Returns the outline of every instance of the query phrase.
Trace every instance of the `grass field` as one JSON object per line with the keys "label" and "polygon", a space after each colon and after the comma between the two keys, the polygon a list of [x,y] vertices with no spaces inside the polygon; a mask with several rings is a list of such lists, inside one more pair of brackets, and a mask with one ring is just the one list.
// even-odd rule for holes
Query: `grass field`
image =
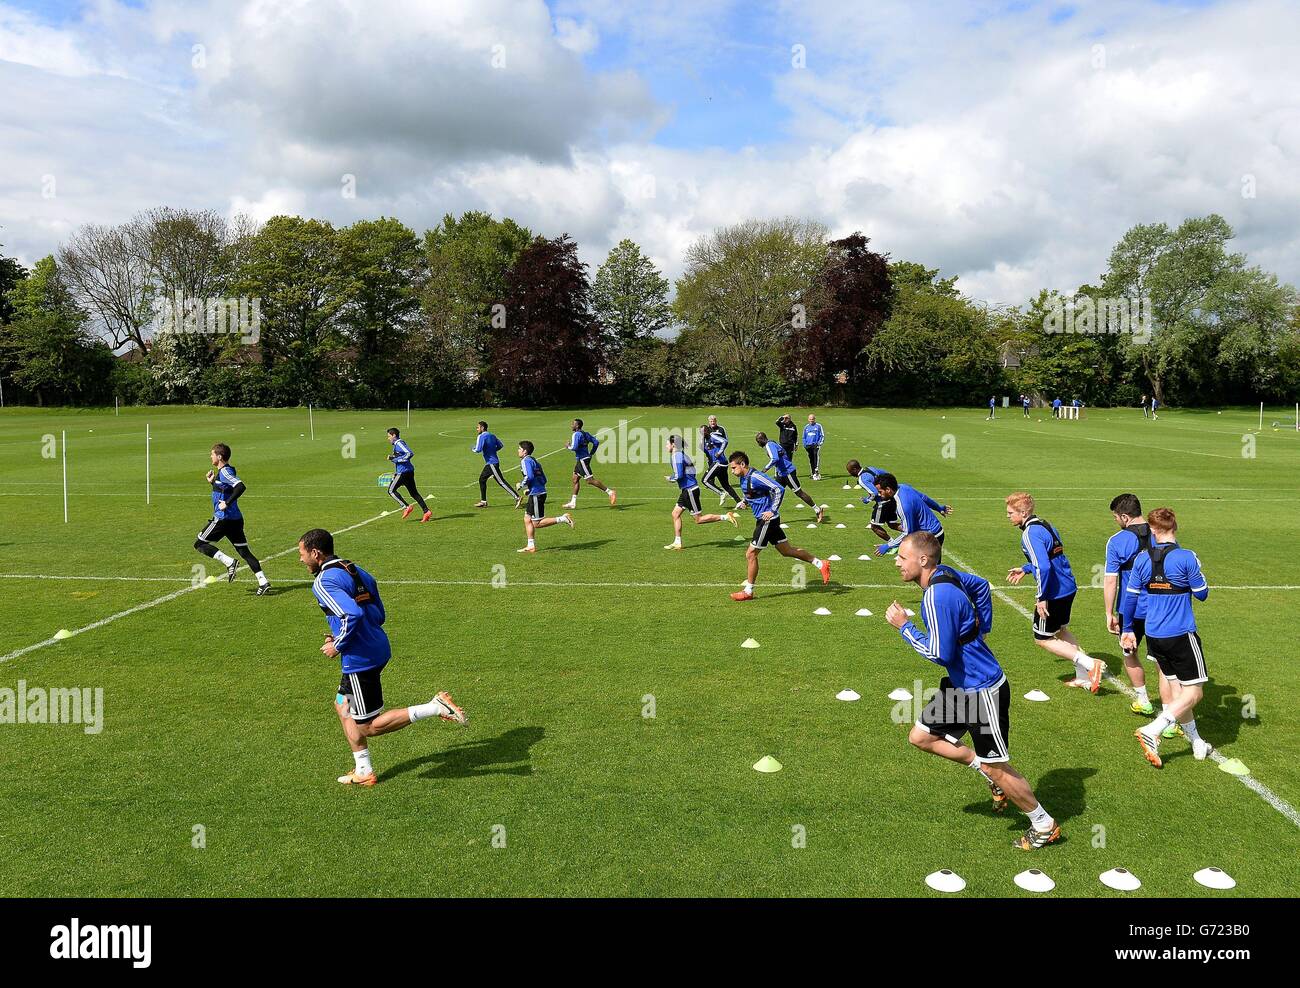
{"label": "grass field", "polygon": [[[0,412],[0,687],[102,687],[105,723],[95,735],[76,725],[0,725],[0,854],[5,895],[931,895],[923,876],[946,866],[968,880],[967,895],[1020,896],[1012,876],[1037,866],[1057,881],[1057,895],[1112,896],[1096,877],[1116,865],[1133,870],[1151,896],[1297,895],[1300,827],[1283,812],[1300,803],[1297,637],[1300,438],[1292,427],[1254,435],[1257,411],[1167,412],[1151,423],[1134,410],[1094,410],[1080,423],[969,411],[818,410],[828,434],[822,483],[808,485],[831,519],[813,531],[807,509],[783,511],[794,543],[840,557],[828,586],[793,587],[791,564],[766,550],[757,600],[738,605],[727,598],[744,577],[744,544],[727,524],[685,528],[687,552],[665,553],[675,492],[662,462],[596,464],[620,492],[617,508],[584,487],[574,529],[543,529],[536,556],[521,556],[521,517],[498,489],[478,512],[472,424],[485,413],[512,463],[515,442],[532,438],[548,472],[554,514],[569,489],[568,412],[448,411],[403,413],[316,412],[311,441],[306,410],[134,409],[112,412],[22,409]],[[1281,809],[1180,742],[1165,742],[1163,771],[1145,764],[1130,733],[1140,722],[1113,681],[1097,697],[1064,688],[1068,667],[1034,646],[1022,608],[1034,593],[1000,579],[1022,559],[1002,498],[1016,488],[1035,493],[1041,515],[1059,526],[1081,585],[1072,626],[1087,648],[1121,670],[1117,644],[1104,630],[1101,590],[1088,585],[1114,526],[1106,505],[1124,489],[1178,511],[1182,543],[1198,551],[1213,591],[1197,613],[1212,678],[1197,717],[1203,737],[1245,763]],[[957,509],[948,522],[947,560],[1001,585],[990,643],[1012,680],[1012,758],[1063,825],[1064,843],[1029,856],[1010,848],[1024,816],[995,817],[975,774],[909,748],[888,692],[937,684],[939,671],[903,644],[881,615],[894,596],[914,608],[919,591],[899,586],[891,560],[857,561],[873,542],[856,494],[842,490],[848,457],[881,466]],[[339,531],[338,548],[380,579],[395,655],[383,681],[389,706],[421,702],[445,687],[470,711],[470,727],[423,722],[371,744],[381,784],[358,792],[333,781],[352,761],[332,709],[339,664],[318,654],[324,623],[294,545],[313,526]],[[257,599],[249,576],[195,589],[193,538],[210,514],[207,450],[218,439],[233,446],[250,541],[277,590]],[[375,479],[386,467],[388,425],[402,425],[436,520],[401,522]],[[590,430],[698,426],[708,409],[579,409]],[[776,419],[775,410],[719,410],[736,450]],[[60,460],[43,457],[43,436],[67,430],[69,522],[63,522]],[[1213,864],[1237,878],[1233,893],[1204,890],[1190,876]],[[144,424],[152,430],[151,505],[145,505]],[[171,595],[68,640],[24,649]],[[750,768],[764,754],[785,765],[769,776]],[[1020,698],[1035,687],[1052,696],[1038,705]],[[863,695],[855,704],[834,699],[847,686]]]}

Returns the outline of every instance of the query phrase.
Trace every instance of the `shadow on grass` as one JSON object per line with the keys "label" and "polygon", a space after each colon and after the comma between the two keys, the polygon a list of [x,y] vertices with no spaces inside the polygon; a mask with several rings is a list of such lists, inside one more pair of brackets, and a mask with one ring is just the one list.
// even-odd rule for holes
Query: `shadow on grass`
{"label": "shadow on grass", "polygon": [[544,551],[548,552],[557,551],[581,551],[599,548],[611,543],[613,539],[601,539],[578,543],[557,543],[553,545],[548,545],[543,549],[539,548],[539,551]]}
{"label": "shadow on grass", "polygon": [[450,778],[469,778],[499,774],[525,776],[532,776],[531,747],[543,739],[545,731],[544,727],[523,727],[511,729],[495,737],[465,742],[428,755],[406,761],[383,773],[382,778],[387,779],[418,770],[421,777],[427,779]]}
{"label": "shadow on grass", "polygon": [[[1086,793],[1084,782],[1098,771],[1093,767],[1081,767],[1066,769],[1052,769],[1036,779],[1030,779],[1030,784],[1041,803],[1053,816],[1059,825],[1079,815],[1086,809]],[[963,808],[963,812],[987,817],[1012,820],[1011,830],[1023,831],[1026,825],[1026,817],[1013,806],[1009,806],[1004,813],[997,813],[992,807],[991,799],[986,797]]]}
{"label": "shadow on grass", "polygon": [[833,579],[830,584],[824,584],[811,582],[804,588],[790,588],[775,592],[766,592],[761,583],[757,585],[756,596],[761,599],[771,599],[787,596],[812,593],[819,596],[826,595],[837,596],[854,592],[854,589],[837,583]]}

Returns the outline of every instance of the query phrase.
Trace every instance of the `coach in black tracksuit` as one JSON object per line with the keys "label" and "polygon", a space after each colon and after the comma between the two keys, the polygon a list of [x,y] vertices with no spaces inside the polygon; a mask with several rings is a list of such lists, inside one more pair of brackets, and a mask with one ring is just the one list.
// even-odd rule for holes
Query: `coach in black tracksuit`
{"label": "coach in black tracksuit", "polygon": [[788,413],[779,418],[776,422],[779,431],[778,442],[788,457],[793,458],[799,437],[799,431]]}

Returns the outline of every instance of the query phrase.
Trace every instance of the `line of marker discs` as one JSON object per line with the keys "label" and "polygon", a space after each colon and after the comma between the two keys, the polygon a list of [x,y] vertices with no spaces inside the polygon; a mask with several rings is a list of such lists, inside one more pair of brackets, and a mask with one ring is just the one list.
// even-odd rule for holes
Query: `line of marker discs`
{"label": "line of marker discs", "polygon": [[[1101,874],[1098,878],[1102,884],[1114,890],[1129,892],[1138,890],[1142,883],[1134,874],[1122,867],[1115,867]],[[966,881],[950,869],[942,869],[926,876],[925,884],[935,891],[951,894],[963,891],[966,887]],[[1039,869],[1028,869],[1016,875],[1014,881],[1019,888],[1036,893],[1051,892],[1055,887],[1055,882],[1046,874]],[[1236,886],[1235,880],[1218,867],[1206,867],[1194,873],[1193,878],[1199,885],[1216,890],[1229,890]]]}

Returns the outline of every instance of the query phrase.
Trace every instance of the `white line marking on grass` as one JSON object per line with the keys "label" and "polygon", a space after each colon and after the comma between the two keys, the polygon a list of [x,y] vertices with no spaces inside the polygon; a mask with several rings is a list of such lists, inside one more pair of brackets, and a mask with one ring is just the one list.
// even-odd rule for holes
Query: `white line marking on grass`
{"label": "white line marking on grass", "polygon": [[[1259,796],[1296,826],[1300,828],[1300,812],[1262,783],[1251,776],[1232,776]],[[998,588],[990,585],[993,595],[1012,607],[1028,620],[1033,621],[1032,612]],[[1136,699],[1136,692],[1117,678],[1108,670],[1105,677],[1107,682],[1131,699]],[[973,572],[967,564],[953,553],[947,552],[948,558],[968,572]],[[1211,759],[1218,765],[1228,760],[1216,748],[1210,752]]]}
{"label": "white line marking on grass", "polygon": [[[521,581],[505,584],[516,587],[539,586],[553,587],[662,588],[694,588],[732,586],[731,582],[704,583],[696,582],[641,582]],[[17,573],[0,573],[0,579],[111,582],[189,582],[190,578],[178,576],[137,576]],[[491,580],[384,579],[385,584],[445,586],[463,586],[492,585]],[[1300,585],[1216,585],[1215,591],[1251,591],[1272,590],[1298,591]],[[843,583],[837,580],[838,585],[851,589],[899,589],[900,583]],[[1022,592],[1035,589],[1033,584],[993,589],[996,594],[1003,595],[1009,590]],[[1079,592],[1101,590],[1097,587],[1080,586]],[[290,583],[295,581],[277,580],[277,584]],[[263,558],[276,558],[285,552]],[[308,584],[313,581],[296,581]]]}
{"label": "white line marking on grass", "polygon": [[[192,584],[178,590],[119,612],[77,629],[71,631],[70,638],[104,626],[117,620],[166,603],[199,589],[203,588],[205,584]],[[60,640],[52,637],[43,641],[19,649],[0,657],[0,663],[4,663],[21,656],[56,643]],[[361,522],[336,531],[334,535],[343,534],[387,516],[380,514]],[[281,557],[297,550],[297,543],[293,547],[262,558],[268,560]]]}
{"label": "white line marking on grass", "polygon": [[1082,441],[1088,441],[1111,444],[1132,446],[1145,450],[1156,449],[1169,452],[1190,455],[1196,455],[1235,460],[1239,458],[1239,454],[1233,455],[1169,448],[1140,443],[1136,443],[1085,436],[1073,436],[1062,433],[1052,433],[1045,430],[1032,429],[1027,431],[1045,435],[1049,435]]}

